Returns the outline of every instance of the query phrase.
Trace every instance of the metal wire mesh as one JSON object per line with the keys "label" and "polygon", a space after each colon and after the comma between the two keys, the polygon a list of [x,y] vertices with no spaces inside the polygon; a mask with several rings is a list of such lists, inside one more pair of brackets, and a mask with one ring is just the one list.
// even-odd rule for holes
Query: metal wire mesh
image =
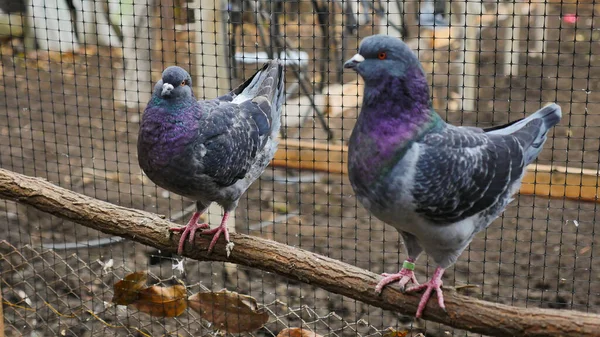
{"label": "metal wire mesh", "polygon": [[[51,250],[37,251],[28,246],[19,249],[4,241],[0,242],[3,288],[7,336],[20,336],[24,335],[41,336],[105,336],[106,334],[152,336],[161,335],[197,336],[211,333],[210,323],[204,321],[193,311],[171,320],[156,320],[144,313],[129,310],[124,306],[118,306],[111,303],[114,283],[131,272],[126,263],[121,264],[111,259],[101,259],[85,261],[74,254],[64,257]],[[323,315],[305,304],[294,308],[279,300],[275,300],[270,303],[263,303],[270,317],[269,322],[259,331],[250,335],[275,335],[284,328],[296,326],[299,322],[303,328],[328,336],[381,336],[382,332],[365,321],[347,322],[334,312]],[[201,283],[186,286],[190,292],[210,290]],[[169,283],[173,278],[164,279],[150,273],[150,277],[157,284]]]}
{"label": "metal wire mesh", "polygon": [[[599,163],[600,46],[595,2],[587,1],[451,1],[220,1],[33,0],[26,2],[0,0],[0,98],[0,168],[46,178],[57,185],[117,204],[163,214],[173,221],[183,224],[195,209],[193,203],[154,185],[138,168],[136,143],[140,117],[153,85],[165,67],[175,63],[191,71],[197,98],[214,98],[251,76],[266,58],[280,57],[286,61],[287,94],[282,131],[289,141],[302,141],[314,147],[327,143],[345,144],[356,120],[361,90],[355,74],[342,71],[342,63],[356,52],[360,38],[379,32],[400,36],[417,52],[428,75],[435,108],[448,121],[457,125],[494,126],[520,118],[549,102],[560,103],[564,114],[537,163],[569,168],[573,175],[530,182],[535,195],[518,194],[500,219],[477,237],[443,278],[448,285],[465,286],[460,292],[486,300],[520,306],[541,307],[600,312],[600,292],[598,246],[600,239],[595,230]],[[7,335],[49,336],[160,335],[211,335],[212,329],[191,311],[175,319],[155,319],[131,309],[109,305],[113,284],[129,272],[147,270],[158,284],[182,280],[190,292],[225,288],[253,296],[270,312],[269,324],[250,334],[274,336],[285,327],[305,327],[324,336],[380,336],[388,327],[431,336],[470,336],[474,334],[393,314],[319,289],[256,270],[219,263],[183,262],[183,272],[173,266],[179,259],[142,245],[116,239],[12,202],[0,201],[0,232],[6,233],[0,245],[0,276]],[[324,155],[296,160],[288,156],[287,167],[270,167],[243,197],[232,222],[237,232],[264,237],[321,254],[376,272],[396,272],[405,254],[397,231],[370,216],[358,203],[343,170],[346,163],[329,150]],[[434,267],[422,256],[416,268],[419,279],[431,275]],[[214,225],[220,220],[220,209],[214,208],[207,219]],[[314,172],[305,168],[320,164],[326,169]]]}

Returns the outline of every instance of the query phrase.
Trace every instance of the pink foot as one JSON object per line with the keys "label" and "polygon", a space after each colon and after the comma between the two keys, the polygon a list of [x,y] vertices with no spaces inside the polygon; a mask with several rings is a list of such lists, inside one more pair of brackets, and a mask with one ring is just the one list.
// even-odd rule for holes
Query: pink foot
{"label": "pink foot", "polygon": [[395,274],[391,274],[383,273],[382,276],[384,277],[377,285],[375,289],[376,293],[379,294],[382,292],[383,288],[389,284],[394,282],[399,281],[399,286],[403,292],[408,282],[411,282],[418,286],[419,284],[413,272],[414,267],[414,263],[408,260],[404,262],[403,268],[399,272]]}
{"label": "pink foot", "polygon": [[202,213],[195,212],[192,217],[187,224],[183,227],[177,227],[169,228],[170,231],[175,232],[183,232],[180,239],[177,252],[178,255],[181,255],[183,251],[184,245],[186,238],[189,238],[189,243],[192,244],[195,236],[196,231],[199,229],[204,229],[209,227],[207,223],[199,224],[197,222],[200,217]]}
{"label": "pink foot", "polygon": [[443,284],[441,278],[445,270],[441,267],[437,267],[432,278],[427,282],[421,285],[415,286],[410,288],[405,291],[409,292],[413,292],[420,291],[425,289],[425,291],[421,298],[415,317],[419,318],[422,314],[424,309],[430,297],[433,290],[435,290],[438,299],[438,303],[439,307],[445,311],[445,306],[444,302],[443,295],[441,288]]}
{"label": "pink foot", "polygon": [[[229,215],[228,212],[225,212],[221,223],[219,227],[201,232],[202,235],[209,235],[214,234],[208,249],[208,253],[212,252],[213,249],[221,234],[222,233],[224,234],[226,242],[230,243],[229,232],[228,234],[227,224],[227,220]],[[229,250],[228,252],[227,256],[228,254],[229,256]]]}

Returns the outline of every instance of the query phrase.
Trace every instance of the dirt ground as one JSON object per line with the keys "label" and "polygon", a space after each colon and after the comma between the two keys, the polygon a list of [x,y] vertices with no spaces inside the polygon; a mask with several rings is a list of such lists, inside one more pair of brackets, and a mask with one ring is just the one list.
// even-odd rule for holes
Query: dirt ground
{"label": "dirt ground", "polygon": [[[389,327],[409,329],[412,335],[422,332],[427,336],[476,335],[394,314],[280,276],[248,268],[185,260],[183,273],[173,268],[176,256],[166,256],[149,247],[127,241],[91,248],[89,243],[106,235],[11,202],[0,201],[0,242],[0,285],[5,302],[18,303],[21,307],[4,306],[7,336],[63,336],[145,335],[134,329],[111,328],[110,324],[138,327],[151,336],[195,336],[211,334],[211,330],[192,315],[173,319],[152,319],[131,309],[105,307],[112,297],[112,284],[129,271],[148,270],[165,284],[181,279],[193,292],[204,289],[218,290],[224,288],[253,296],[271,310],[272,318],[267,326],[252,335],[270,336],[289,326],[311,328],[323,335],[374,335]],[[1,57],[0,116],[0,167],[24,174],[43,177],[63,187],[124,206],[143,209],[173,217],[193,203],[154,186],[141,173],[135,154],[140,110],[124,110],[113,105],[112,88],[114,70],[122,66],[114,51],[100,49],[98,53],[76,57],[76,62],[64,56],[62,62],[25,59],[4,47]],[[486,232],[479,234],[444,278],[446,286],[474,285],[460,291],[485,300],[519,306],[553,308],[600,313],[600,237],[595,229],[597,204],[519,195]],[[478,113],[440,112],[451,123],[482,126],[497,125],[530,113],[552,100],[562,105],[564,117],[539,159],[541,163],[598,169],[600,141],[600,49],[597,18],[591,9],[581,6],[577,28],[564,23],[559,32],[559,17],[551,18],[546,56],[542,59],[520,57],[524,64],[519,75],[509,78],[498,72],[502,60],[493,47],[493,29],[485,31],[480,60]],[[236,213],[236,231],[274,240],[341,260],[377,273],[397,271],[405,256],[396,230],[369,216],[356,200],[346,176],[269,168],[244,196]],[[357,109],[347,109],[343,116],[328,117],[337,142],[346,142],[355,120]],[[325,134],[311,117],[299,131],[302,139],[326,140]],[[424,255],[417,263],[417,278],[423,282],[435,268]],[[311,33],[299,43],[303,50],[310,51],[314,43]],[[447,81],[436,73],[435,86],[443,92]],[[76,319],[56,314],[43,301],[62,313],[78,312]],[[80,242],[85,246],[72,249],[59,249],[61,244]],[[349,38],[347,57],[355,51],[356,41]],[[113,259],[112,273],[101,265]],[[56,244],[56,251],[37,255]],[[81,312],[82,307],[94,311],[95,316]],[[189,213],[175,221],[184,224]],[[553,8],[551,15],[559,15],[560,8]],[[437,61],[445,52],[435,52]],[[288,70],[288,82],[295,80]],[[444,105],[447,98],[436,96]],[[29,244],[37,253],[23,247]]]}

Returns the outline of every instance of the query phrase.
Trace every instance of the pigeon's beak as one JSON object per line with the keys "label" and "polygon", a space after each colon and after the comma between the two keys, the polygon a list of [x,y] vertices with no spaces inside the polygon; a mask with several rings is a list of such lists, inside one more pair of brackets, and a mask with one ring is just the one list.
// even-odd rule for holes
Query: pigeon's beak
{"label": "pigeon's beak", "polygon": [[170,96],[171,94],[171,92],[174,88],[174,86],[168,83],[164,83],[162,87],[161,97],[162,96]]}
{"label": "pigeon's beak", "polygon": [[344,68],[352,69],[356,69],[356,68],[359,64],[365,60],[365,59],[362,55],[358,54],[355,54],[353,57],[344,63]]}

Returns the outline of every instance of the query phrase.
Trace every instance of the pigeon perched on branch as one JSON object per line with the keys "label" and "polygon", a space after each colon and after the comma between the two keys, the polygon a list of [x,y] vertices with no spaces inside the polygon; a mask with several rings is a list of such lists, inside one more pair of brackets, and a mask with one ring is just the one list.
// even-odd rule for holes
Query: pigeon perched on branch
{"label": "pigeon perched on branch", "polygon": [[[197,101],[193,94],[191,77],[184,69],[174,66],[167,68],[155,86],[153,95],[144,112],[140,127],[138,142],[138,157],[141,168],[154,183],[168,190],[196,201],[197,209],[185,227],[171,228],[173,232],[183,232],[178,247],[178,254],[182,253],[186,237],[192,244],[197,229],[203,229],[202,234],[214,234],[208,249],[210,253],[221,234],[225,235],[228,256],[232,248],[226,224],[229,215],[236,207],[241,196],[262,173],[273,157],[277,149],[282,105],[285,97],[283,64],[277,60],[268,62],[251,78],[229,93],[211,100]],[[199,224],[198,220],[213,201],[224,207],[224,216],[219,227],[208,230],[209,224]]]}
{"label": "pigeon perched on branch", "polygon": [[[445,309],[441,287],[443,271],[454,263],[476,234],[484,229],[501,214],[519,187],[527,165],[534,161],[542,149],[548,131],[561,120],[561,108],[555,104],[550,104],[526,118],[501,126],[485,129],[449,125],[433,110],[426,76],[417,57],[403,41],[383,34],[365,38],[360,45],[358,53],[344,64],[345,68],[354,69],[365,81],[362,109],[349,141],[349,178],[358,199],[364,207],[382,221],[395,227],[403,238],[408,256],[398,274],[386,274],[376,287],[378,294],[388,284],[398,281],[402,291],[408,283],[415,283],[408,291],[424,291],[415,316],[420,317],[432,292],[436,292],[439,306]],[[424,250],[438,264],[433,277],[426,283],[419,286],[413,272],[415,261]]]}

